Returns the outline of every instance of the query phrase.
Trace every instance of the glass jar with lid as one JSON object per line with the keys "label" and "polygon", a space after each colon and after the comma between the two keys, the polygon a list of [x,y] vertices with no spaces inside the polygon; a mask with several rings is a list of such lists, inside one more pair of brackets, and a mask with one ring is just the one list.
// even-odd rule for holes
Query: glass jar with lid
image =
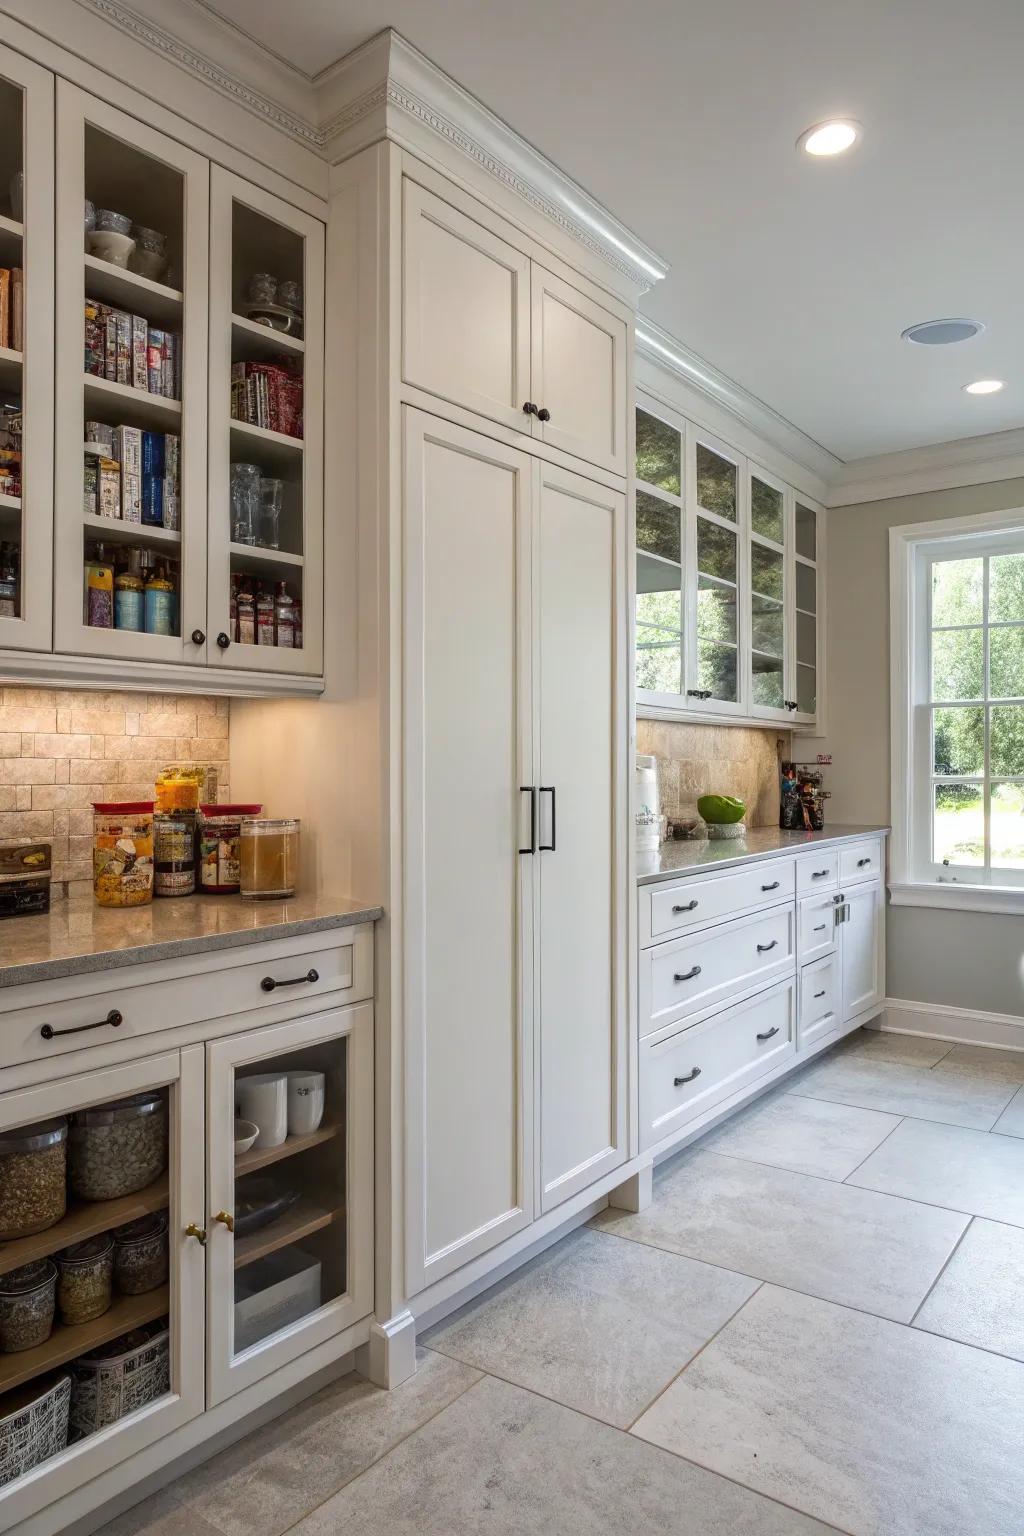
{"label": "glass jar with lid", "polygon": [[7,1241],[44,1231],[62,1219],[66,1209],[67,1120],[61,1117],[0,1134],[0,1241]]}
{"label": "glass jar with lid", "polygon": [[104,906],[123,907],[149,904],[153,895],[153,802],[94,802],[94,892],[97,903]]}
{"label": "glass jar with lid", "polygon": [[242,822],[240,840],[240,886],[242,898],[248,900],[284,899],[295,895],[298,873],[300,822],[296,819],[249,818]]}

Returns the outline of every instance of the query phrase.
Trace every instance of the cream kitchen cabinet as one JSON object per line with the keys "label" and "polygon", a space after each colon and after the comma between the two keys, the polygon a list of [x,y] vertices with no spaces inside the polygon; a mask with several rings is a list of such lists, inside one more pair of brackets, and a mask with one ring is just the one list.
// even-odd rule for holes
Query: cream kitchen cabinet
{"label": "cream kitchen cabinet", "polygon": [[842,890],[839,914],[839,939],[842,1021],[848,1023],[864,1014],[866,1010],[880,1006],[884,999],[884,887],[878,880]]}
{"label": "cream kitchen cabinet", "polygon": [[403,178],[402,377],[405,383],[623,477],[627,472],[626,379],[630,327],[625,311],[578,275],[566,281],[535,259],[531,242],[475,204],[471,215],[407,176]]}
{"label": "cream kitchen cabinet", "polygon": [[628,822],[625,792],[625,495],[435,417],[405,408],[405,872],[404,915],[410,937],[405,963],[407,1193],[406,1284],[413,1295],[491,1248],[626,1158],[627,1006],[622,944]]}

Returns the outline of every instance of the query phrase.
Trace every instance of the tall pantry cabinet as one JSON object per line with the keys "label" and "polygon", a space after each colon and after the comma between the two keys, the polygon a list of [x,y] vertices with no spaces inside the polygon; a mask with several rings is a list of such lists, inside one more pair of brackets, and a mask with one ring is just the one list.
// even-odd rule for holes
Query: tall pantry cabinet
{"label": "tall pantry cabinet", "polygon": [[[360,546],[378,550],[387,602],[381,639],[383,762],[390,815],[389,879],[392,920],[382,955],[391,1010],[391,1113],[391,1259],[386,1288],[395,1312],[412,1300],[432,1306],[532,1239],[534,1226],[623,1164],[630,1154],[628,998],[630,651],[626,469],[631,456],[631,308],[533,235],[389,142],[338,168],[331,228],[343,229],[327,265],[338,327],[365,325],[373,261],[352,226],[386,186],[378,323],[360,363],[361,443],[379,433],[391,445],[378,525],[370,529],[360,492]],[[389,387],[385,421],[374,417],[367,372],[386,357]]]}

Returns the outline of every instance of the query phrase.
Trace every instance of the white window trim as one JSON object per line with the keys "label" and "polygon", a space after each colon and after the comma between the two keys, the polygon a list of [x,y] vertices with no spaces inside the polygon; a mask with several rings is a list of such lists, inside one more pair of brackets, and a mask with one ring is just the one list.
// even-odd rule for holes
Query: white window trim
{"label": "white window trim", "polygon": [[890,529],[890,636],[891,788],[890,896],[893,905],[1017,914],[1024,912],[1024,887],[925,880],[914,867],[913,829],[915,810],[915,701],[913,664],[920,617],[916,575],[919,555],[927,544],[963,542],[966,550],[977,541],[1017,532],[1024,538],[1024,507],[1009,510],[898,526]]}

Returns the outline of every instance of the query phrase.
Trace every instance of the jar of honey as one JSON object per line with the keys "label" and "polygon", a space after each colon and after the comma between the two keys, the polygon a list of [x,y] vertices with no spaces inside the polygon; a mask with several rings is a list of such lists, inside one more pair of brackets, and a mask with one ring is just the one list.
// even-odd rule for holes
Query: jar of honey
{"label": "jar of honey", "polygon": [[243,899],[252,900],[283,899],[295,895],[298,872],[300,822],[296,819],[250,818],[242,821],[240,839],[240,892]]}

